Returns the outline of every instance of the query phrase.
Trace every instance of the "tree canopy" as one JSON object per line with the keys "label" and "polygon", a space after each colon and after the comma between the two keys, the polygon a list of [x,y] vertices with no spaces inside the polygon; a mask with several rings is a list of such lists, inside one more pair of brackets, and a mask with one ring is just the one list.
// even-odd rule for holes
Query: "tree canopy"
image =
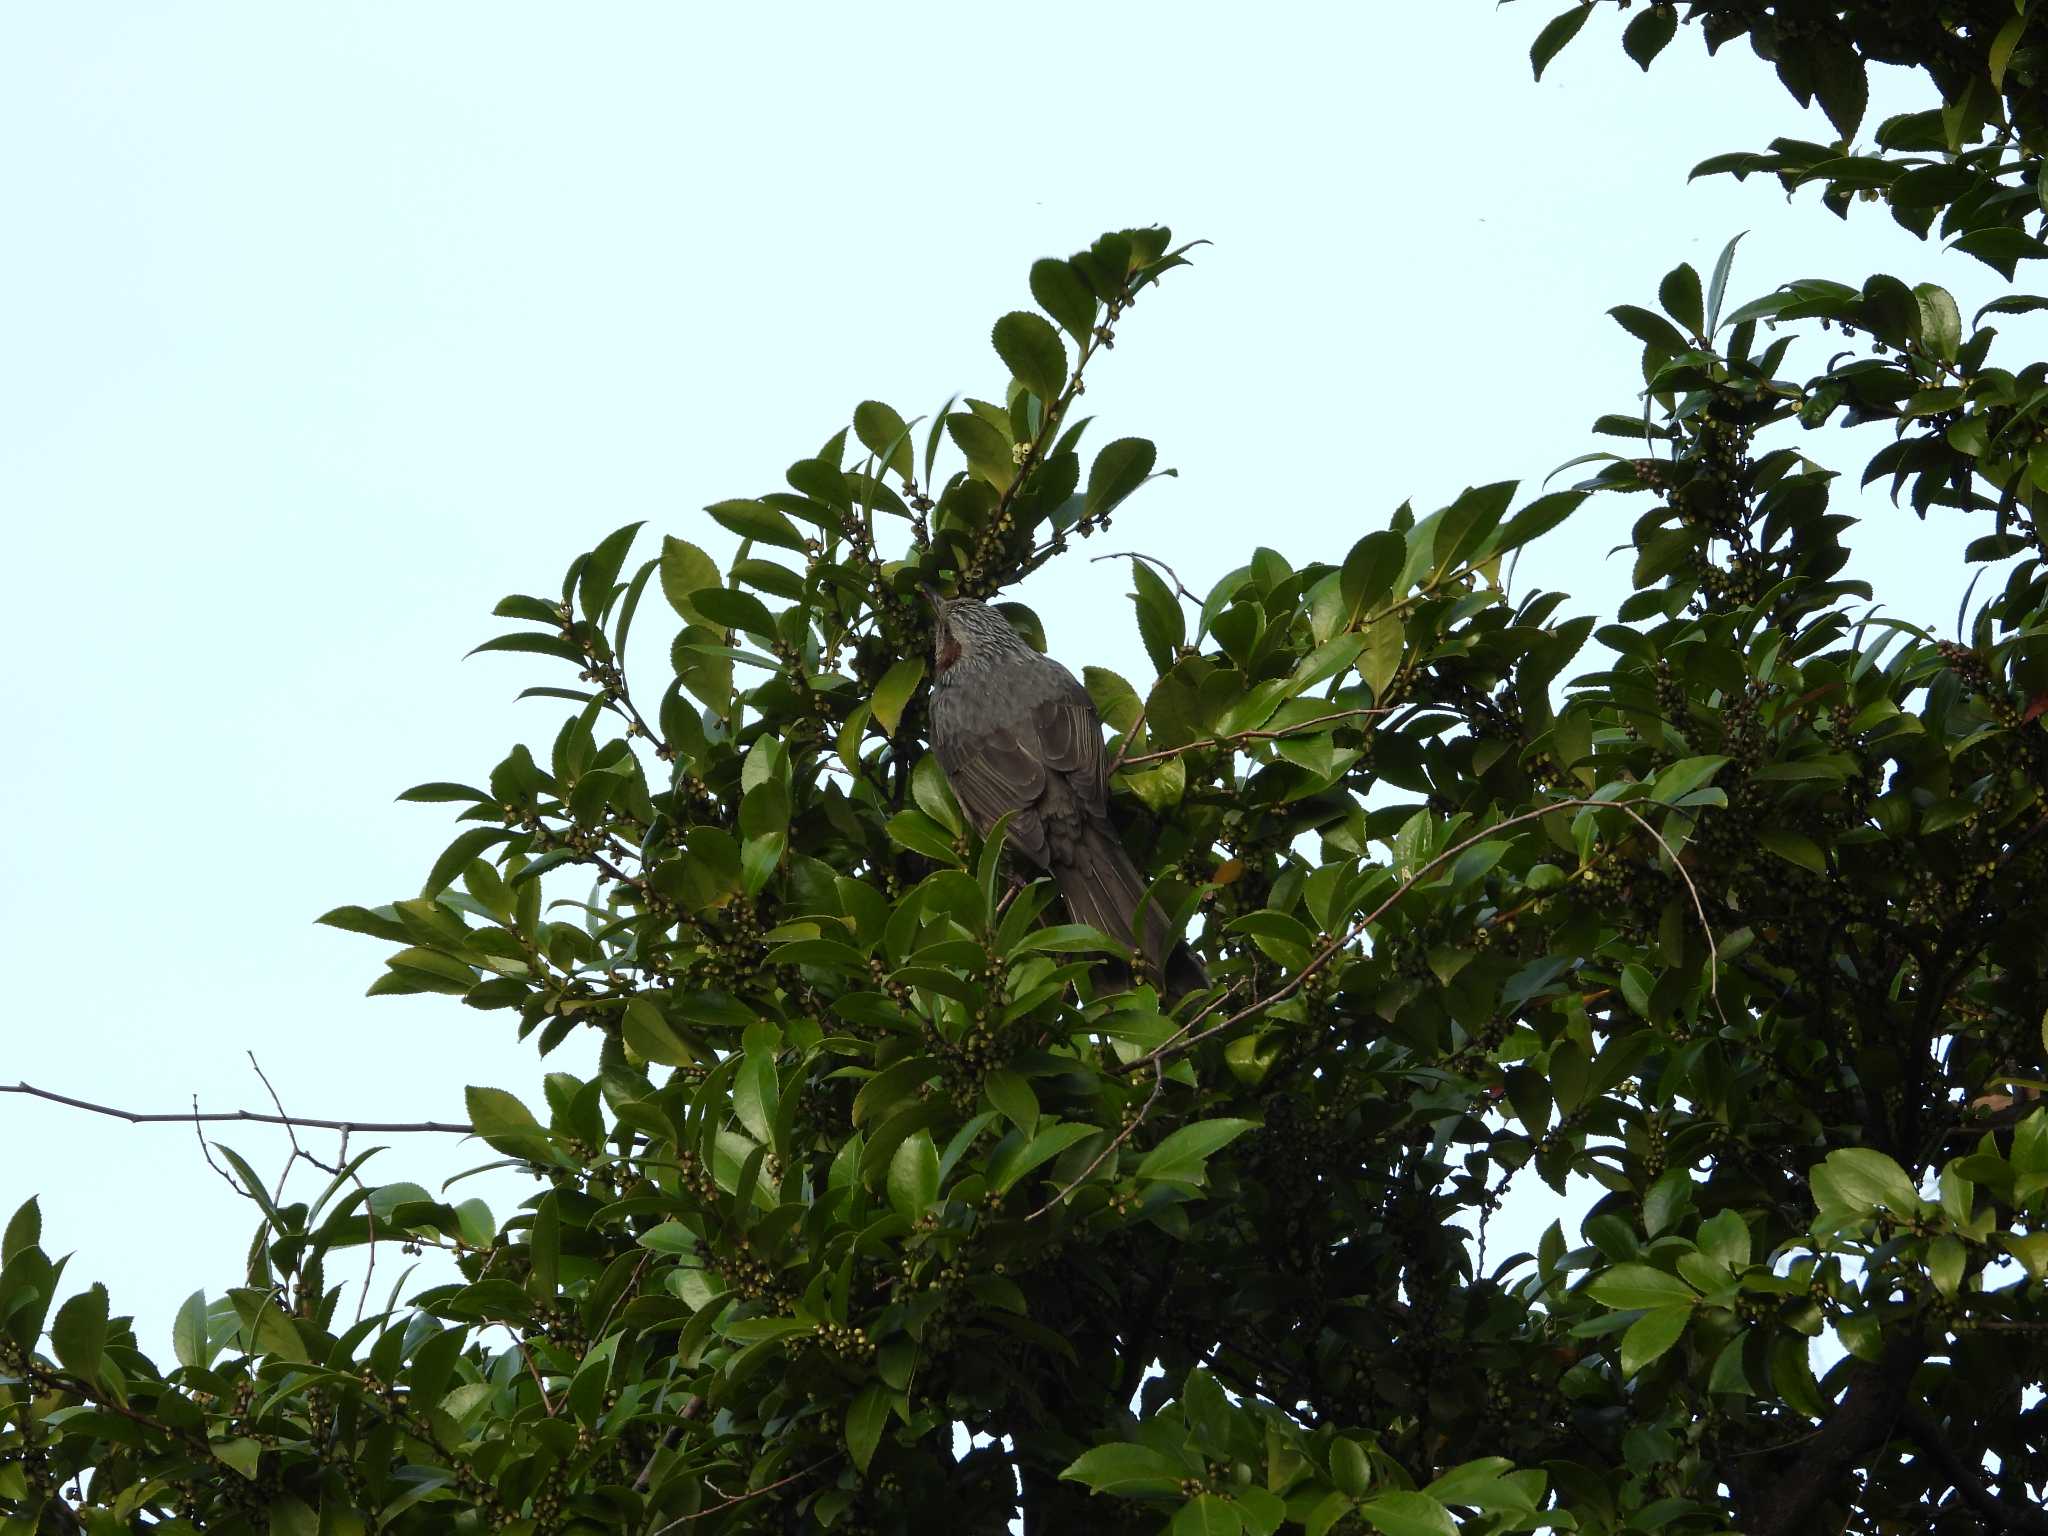
{"label": "tree canopy", "polygon": [[[1997,325],[2048,303],[2016,292],[1972,315],[1920,274],[1797,279],[1739,301],[1730,246],[1611,312],[1643,349],[1568,489],[1483,485],[1299,568],[1266,547],[1202,592],[1152,557],[1131,561],[1133,618],[1154,676],[1084,675],[1111,738],[1116,814],[1162,905],[1187,923],[1215,985],[1168,1006],[1150,985],[1099,992],[1091,976],[1122,937],[1079,927],[963,819],[924,740],[930,624],[917,584],[990,598],[1042,650],[1039,619],[1003,593],[1141,506],[1157,450],[1081,414],[1085,380],[1171,315],[1196,247],[1143,227],[1031,265],[1026,307],[995,321],[990,391],[915,420],[872,400],[772,486],[707,508],[740,545],[725,569],[682,533],[621,527],[572,560],[558,588],[504,598],[485,649],[530,654],[560,729],[465,782],[422,783],[401,798],[449,804],[461,826],[415,896],[322,919],[392,946],[372,993],[448,993],[549,1052],[579,1030],[602,1037],[599,1072],[466,1090],[468,1123],[533,1189],[517,1212],[340,1166],[318,1199],[281,1203],[228,1151],[261,1222],[240,1273],[178,1314],[172,1362],[151,1360],[98,1284],[64,1301],[33,1201],[6,1224],[0,1286],[1,1531],[914,1532],[1423,1533],[2048,1530],[2048,1109],[2048,817],[2048,365],[1999,352]],[[1622,5],[1619,46],[1645,70],[1680,32],[1754,48],[1837,135],[1720,154],[1694,173],[1770,177],[1844,217],[1893,219],[2006,276],[2048,254],[2048,19],[2008,0],[1809,4]],[[1841,445],[1905,514],[1962,522],[1979,580],[1947,635],[1890,618],[1850,556],[1859,527],[1822,456]],[[1595,497],[1630,499],[1635,590],[1604,623],[1512,582],[1516,555]],[[351,1318],[328,1258],[366,1244],[449,1249],[463,1277]],[[1552,1224],[1531,1253],[1486,1252],[1486,1220],[1509,1187],[1599,1185],[1580,1231]],[[1925,109],[1865,122],[1871,64],[1914,69]],[[1534,69],[1611,19],[1585,2],[1540,28]],[[665,668],[627,670],[628,638],[670,637]]]}

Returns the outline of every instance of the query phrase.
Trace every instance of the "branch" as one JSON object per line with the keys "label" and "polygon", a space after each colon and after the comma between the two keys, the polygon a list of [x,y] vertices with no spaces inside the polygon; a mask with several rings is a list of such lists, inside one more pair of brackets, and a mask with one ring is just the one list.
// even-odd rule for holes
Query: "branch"
{"label": "branch", "polygon": [[1766,1483],[1761,1478],[1746,1501],[1752,1506],[1746,1528],[1750,1536],[1796,1536],[1811,1529],[1810,1519],[1816,1506],[1837,1488],[1844,1475],[1860,1461],[1883,1447],[1900,1423],[1913,1377],[1926,1355],[1926,1345],[1918,1339],[1894,1340],[1877,1364],[1858,1362],[1844,1396],[1782,1473]]}
{"label": "branch", "polygon": [[1316,727],[1351,718],[1378,716],[1392,713],[1395,707],[1390,705],[1349,709],[1315,717],[1289,726],[1267,730],[1251,730],[1200,740],[1176,747],[1119,759],[1112,769],[1177,757],[1195,751],[1259,740],[1277,739],[1304,733]]}
{"label": "branch", "polygon": [[1078,1189],[1133,1135],[1149,1114],[1163,1090],[1163,1066],[1154,1061],[1155,1079],[1146,1101],[1132,1120],[1091,1162],[1068,1186],[1059,1190],[1040,1207],[1024,1219],[1029,1222],[1045,1215]]}
{"label": "branch", "polygon": [[1099,563],[1105,560],[1127,558],[1144,562],[1161,570],[1172,580],[1178,596],[1200,608],[1202,600],[1185,586],[1172,567],[1156,557],[1137,551],[1122,551],[1108,553],[1091,558],[1089,563]]}
{"label": "branch", "polygon": [[355,1121],[286,1116],[242,1110],[200,1113],[191,1111],[165,1113],[137,1112],[96,1103],[19,1082],[14,1085],[0,1084],[0,1093],[24,1095],[137,1124],[153,1123],[242,1122],[364,1133],[439,1133],[473,1135],[473,1126],[459,1123]]}
{"label": "branch", "polygon": [[1985,1483],[1983,1466],[1972,1464],[1950,1444],[1933,1415],[1924,1407],[1912,1404],[1904,1411],[1903,1424],[1916,1443],[1937,1463],[1966,1503],[1994,1530],[2023,1533],[2048,1533],[2048,1511],[2033,1503],[2024,1503],[1999,1496]]}
{"label": "branch", "polygon": [[692,1514],[682,1516],[658,1528],[651,1536],[662,1536],[684,1525],[763,1495],[797,1481],[823,1468],[836,1458],[829,1455],[776,1481],[706,1507]]}

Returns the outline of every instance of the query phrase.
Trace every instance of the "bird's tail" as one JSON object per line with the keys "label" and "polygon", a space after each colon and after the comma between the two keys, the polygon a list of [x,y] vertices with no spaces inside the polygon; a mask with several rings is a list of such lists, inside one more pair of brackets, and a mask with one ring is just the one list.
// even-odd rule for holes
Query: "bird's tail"
{"label": "bird's tail", "polygon": [[[1095,927],[1115,939],[1130,943],[1138,910],[1148,886],[1120,843],[1110,836],[1097,834],[1080,838],[1053,859],[1051,869],[1073,921]],[[1177,937],[1166,914],[1155,901],[1145,908],[1142,949],[1160,978],[1168,1001],[1209,986],[1207,972],[1185,941]]]}

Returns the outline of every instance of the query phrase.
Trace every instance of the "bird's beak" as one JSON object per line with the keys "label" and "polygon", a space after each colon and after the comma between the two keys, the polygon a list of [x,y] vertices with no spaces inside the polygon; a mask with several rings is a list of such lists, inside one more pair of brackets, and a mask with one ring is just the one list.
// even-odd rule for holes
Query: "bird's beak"
{"label": "bird's beak", "polygon": [[930,582],[919,580],[918,585],[919,589],[935,613],[939,610],[943,602],[942,594]]}

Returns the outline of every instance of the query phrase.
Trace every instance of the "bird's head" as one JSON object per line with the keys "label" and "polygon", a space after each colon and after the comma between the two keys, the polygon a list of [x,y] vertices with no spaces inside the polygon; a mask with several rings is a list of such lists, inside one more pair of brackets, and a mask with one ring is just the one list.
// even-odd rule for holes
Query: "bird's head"
{"label": "bird's head", "polygon": [[1028,648],[1002,613],[977,599],[967,598],[947,598],[928,584],[922,588],[934,612],[933,641],[934,677],[942,676],[957,668],[972,669],[1005,654],[1028,653]]}

